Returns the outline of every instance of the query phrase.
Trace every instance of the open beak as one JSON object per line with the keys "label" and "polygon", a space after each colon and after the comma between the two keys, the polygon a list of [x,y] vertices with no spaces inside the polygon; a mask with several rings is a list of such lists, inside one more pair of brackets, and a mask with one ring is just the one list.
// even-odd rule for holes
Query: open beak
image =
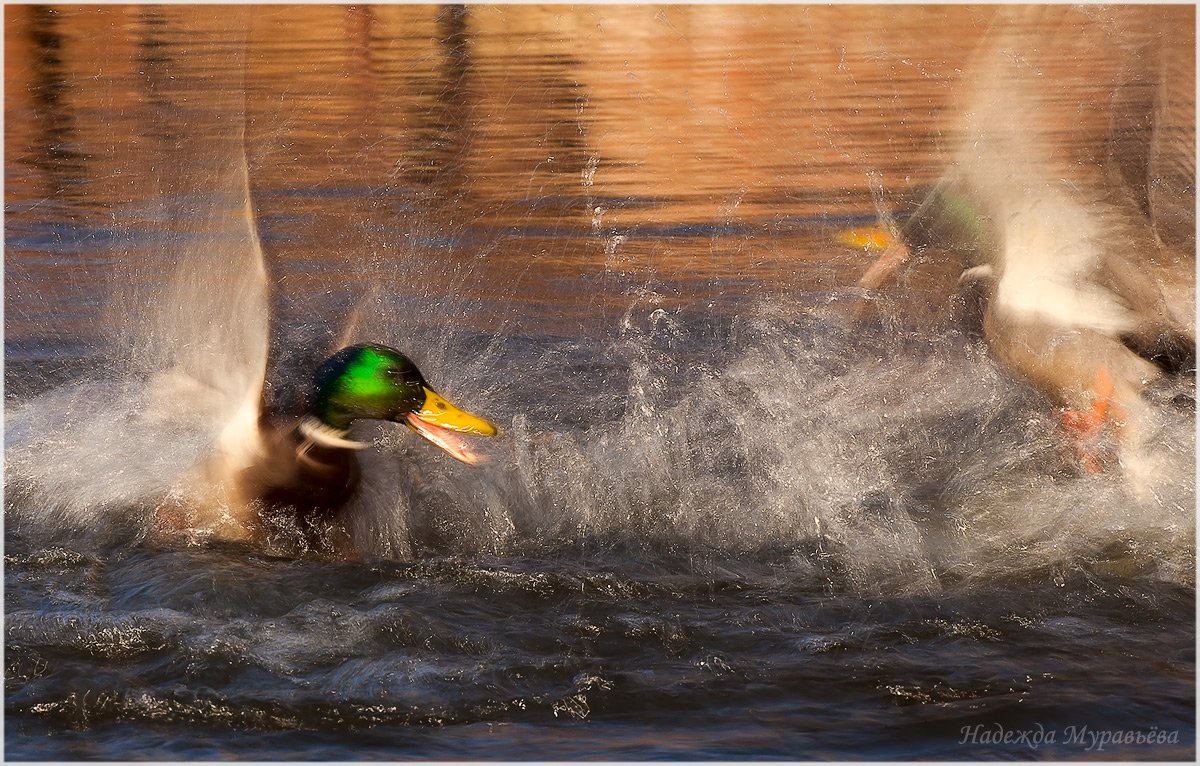
{"label": "open beak", "polygon": [[408,427],[456,459],[468,464],[474,465],[487,461],[486,456],[475,452],[463,434],[469,434],[489,437],[497,435],[497,428],[488,421],[459,409],[431,389],[425,388],[425,402],[420,411],[408,413],[405,418]]}

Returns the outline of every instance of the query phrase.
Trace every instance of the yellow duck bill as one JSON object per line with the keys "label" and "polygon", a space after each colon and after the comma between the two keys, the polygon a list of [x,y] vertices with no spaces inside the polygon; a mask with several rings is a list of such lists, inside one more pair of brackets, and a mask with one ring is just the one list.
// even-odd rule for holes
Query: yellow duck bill
{"label": "yellow duck bill", "polygon": [[419,411],[408,413],[405,418],[408,427],[459,461],[473,465],[488,461],[486,456],[475,451],[463,435],[467,434],[488,437],[496,436],[498,429],[486,420],[457,408],[443,397],[429,388],[425,388],[425,403]]}

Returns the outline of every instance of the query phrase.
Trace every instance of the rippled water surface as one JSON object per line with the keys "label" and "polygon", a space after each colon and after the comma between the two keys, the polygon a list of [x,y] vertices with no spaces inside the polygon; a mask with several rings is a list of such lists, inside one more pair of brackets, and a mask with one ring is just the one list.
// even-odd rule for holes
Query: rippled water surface
{"label": "rippled water surface", "polygon": [[[10,6],[5,9],[5,748],[8,759],[767,759],[1190,758],[1194,757],[1195,424],[1178,387],[1155,390],[1162,480],[1151,493],[1132,493],[1116,472],[1080,472],[1051,404],[991,359],[944,265],[919,269],[881,315],[858,313],[855,283],[874,256],[844,233],[906,216],[940,174],[955,143],[953,111],[977,55],[1002,30],[1055,53],[1046,71],[1069,129],[1053,139],[1081,151],[1105,141],[1109,112],[1147,101],[1154,85],[1116,71],[1112,50],[1137,63],[1180,29],[1192,48],[1193,9],[1081,9],[1045,16],[989,7],[719,6],[271,6],[230,8]],[[353,504],[360,554],[338,561],[284,539],[253,545],[218,541],[203,527],[168,536],[154,524],[162,508],[186,502],[190,469],[212,449],[232,384],[269,332],[266,402],[280,412],[296,405],[315,364],[343,343],[373,340],[403,348],[441,391],[501,425],[488,466],[460,466],[393,424],[362,426],[364,483]],[[208,388],[171,384],[170,369],[190,369]],[[264,266],[269,294],[252,290]]]}

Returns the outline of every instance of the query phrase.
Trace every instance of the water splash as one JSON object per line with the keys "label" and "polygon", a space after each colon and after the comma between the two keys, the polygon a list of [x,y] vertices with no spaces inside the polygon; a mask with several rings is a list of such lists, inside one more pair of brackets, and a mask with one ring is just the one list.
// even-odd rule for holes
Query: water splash
{"label": "water splash", "polygon": [[[347,515],[357,545],[366,554],[403,558],[418,552],[541,554],[583,548],[630,547],[686,555],[755,555],[844,587],[909,591],[1008,577],[1048,577],[1075,566],[1135,572],[1182,583],[1193,580],[1194,488],[1188,478],[1195,450],[1189,414],[1163,406],[1158,436],[1162,483],[1149,498],[1133,498],[1112,474],[1080,475],[1043,399],[999,371],[978,342],[957,332],[869,333],[844,317],[837,301],[790,307],[766,300],[713,331],[711,318],[663,308],[646,294],[632,302],[608,346],[588,349],[566,342],[532,344],[498,335],[456,336],[447,317],[461,308],[452,300],[422,304],[427,321],[413,324],[410,300],[377,298],[376,340],[433,351],[423,364],[450,396],[470,390],[473,407],[499,418],[507,433],[496,465],[483,471],[447,461],[390,425],[365,425],[359,433],[377,444],[364,455],[364,482]],[[137,360],[171,359],[167,372],[148,366],[117,381],[79,383],[47,394],[10,410],[6,455],[10,491],[18,489],[16,524],[43,530],[75,529],[90,535],[151,533],[155,508],[189,500],[197,470],[217,448],[256,380],[263,331],[250,328],[227,356],[212,314],[187,304],[170,322],[160,323]],[[261,318],[259,293],[251,289],[211,305],[229,316]],[[247,257],[240,267],[258,275],[260,262]],[[223,368],[228,381],[205,377]]]}
{"label": "water splash", "polygon": [[[1081,475],[1044,399],[999,370],[976,340],[955,330],[890,327],[887,333],[853,324],[840,311],[841,294],[770,296],[702,316],[664,307],[649,290],[628,293],[623,318],[598,342],[458,331],[466,300],[455,295],[475,277],[471,265],[440,263],[415,246],[367,261],[366,283],[416,285],[411,295],[365,292],[345,324],[320,318],[278,331],[311,347],[371,340],[420,351],[419,365],[446,395],[498,420],[508,433],[494,467],[480,471],[445,460],[395,427],[361,423],[358,436],[376,442],[364,458],[364,481],[346,516],[360,553],[398,558],[427,553],[520,555],[628,548],[685,557],[748,556],[836,588],[914,592],[1014,578],[1053,579],[1068,571],[1132,573],[1188,584],[1194,583],[1194,438],[1191,415],[1167,406],[1171,391],[1161,392],[1153,436],[1159,483],[1137,498],[1112,474]],[[12,522],[26,533],[145,537],[154,531],[156,514],[212,501],[220,509],[219,477],[253,454],[258,398],[268,366],[267,275],[254,220],[241,123],[209,116],[204,161],[181,162],[158,188],[159,216],[174,233],[161,246],[171,276],[155,288],[133,279],[112,301],[116,374],[69,385],[8,409],[6,465]],[[617,279],[632,242],[603,226],[603,207],[595,205],[592,229],[610,276]],[[191,519],[197,537],[216,533],[223,521],[219,514]],[[379,251],[402,240],[383,231]]]}
{"label": "water splash", "polygon": [[[583,550],[631,549],[683,557],[750,556],[834,587],[871,592],[920,592],[1014,579],[1054,579],[1075,571],[1135,574],[1186,584],[1194,583],[1194,439],[1191,416],[1166,404],[1173,392],[1163,390],[1156,438],[1161,481],[1147,497],[1132,497],[1117,475],[1081,474],[1045,400],[998,369],[978,341],[955,330],[870,331],[847,318],[839,295],[764,301],[724,320],[667,308],[645,291],[634,296],[614,338],[599,346],[454,331],[460,301],[378,295],[366,304],[374,340],[424,350],[423,368],[451,398],[468,391],[473,408],[499,420],[507,433],[493,466],[483,471],[449,461],[389,424],[361,424],[357,436],[376,443],[363,457],[364,481],[345,518],[360,553],[401,559],[426,553],[544,555]],[[228,444],[266,365],[261,259],[215,259],[202,247],[183,258],[164,318],[153,321],[124,378],[67,386],[9,410],[6,459],[17,524],[24,531],[77,531],[92,537],[149,536],[162,509],[196,503],[197,469]],[[243,216],[224,218],[242,255],[256,252]],[[193,536],[204,539],[220,528],[221,518],[194,518]],[[222,273],[242,290],[212,291]],[[295,540],[267,544],[294,551]],[[347,330],[350,341],[368,329]]]}
{"label": "water splash", "polygon": [[[1082,475],[1046,401],[996,368],[981,346],[956,334],[923,338],[926,348],[868,338],[830,312],[761,307],[735,324],[741,350],[721,366],[695,361],[689,376],[679,355],[663,351],[688,345],[688,329],[659,309],[630,322],[608,356],[626,355],[605,377],[625,384],[593,395],[623,402],[623,414],[587,429],[557,428],[531,414],[513,418],[509,459],[492,475],[468,474],[453,466],[430,466],[431,483],[440,489],[420,497],[425,513],[459,532],[453,547],[499,552],[548,552],[565,546],[614,545],[700,555],[713,552],[776,556],[786,565],[855,589],[918,590],[1004,578],[1041,577],[1077,566],[1108,568],[1191,582],[1194,489],[1187,477],[1195,447],[1188,413],[1164,408],[1157,440],[1164,465],[1153,497],[1136,498],[1114,474]],[[593,401],[588,410],[614,409]]]}
{"label": "water splash", "polygon": [[[377,448],[366,455],[363,488],[348,516],[363,550],[390,557],[424,553],[552,555],[567,550],[633,547],[647,552],[763,556],[845,587],[909,591],[1010,578],[1058,576],[1074,567],[1137,573],[1179,582],[1191,582],[1194,487],[1187,477],[1194,450],[1190,414],[1166,405],[1173,392],[1159,391],[1161,482],[1150,497],[1133,497],[1115,474],[1082,474],[1046,400],[996,367],[979,341],[955,331],[866,333],[833,304],[783,308],[767,300],[714,332],[704,324],[713,319],[657,307],[652,294],[634,299],[609,345],[589,350],[571,342],[534,343],[487,334],[467,343],[435,318],[406,336],[382,339],[436,351],[426,365],[449,392],[470,391],[474,406],[501,420],[507,433],[497,464],[483,471],[440,460],[434,451],[384,424],[364,427]],[[401,301],[376,305],[381,327],[401,327],[412,305]]]}
{"label": "water splash", "polygon": [[[155,156],[171,173],[156,172],[144,202],[112,211],[112,217],[130,228],[150,219],[157,227],[152,257],[111,274],[105,325],[108,342],[102,374],[82,372],[81,381],[8,409],[5,456],[9,490],[30,496],[17,517],[40,528],[104,530],[106,523],[134,521],[139,536],[153,531],[153,513],[167,507],[210,508],[219,516],[230,510],[225,488],[235,471],[254,460],[260,448],[258,426],[269,340],[267,272],[252,205],[246,152],[243,84],[208,110],[185,109],[186,95],[161,93],[156,126],[140,161],[152,163]],[[198,152],[180,157],[174,143],[177,136],[205,136]],[[182,65],[170,75],[185,90],[190,77],[201,77]],[[241,76],[240,61],[233,57],[232,71]]]}

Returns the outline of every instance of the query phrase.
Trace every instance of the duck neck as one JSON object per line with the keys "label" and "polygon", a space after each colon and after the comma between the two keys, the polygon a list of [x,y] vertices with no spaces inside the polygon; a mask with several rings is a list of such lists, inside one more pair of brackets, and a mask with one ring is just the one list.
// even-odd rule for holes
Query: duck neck
{"label": "duck neck", "polygon": [[[348,439],[351,418],[337,419],[332,423],[327,419],[313,414],[309,414],[301,420],[296,429],[302,440],[325,447],[335,449],[349,449],[356,450],[365,449],[369,444]],[[344,424],[344,427],[333,423]]]}
{"label": "duck neck", "polygon": [[319,397],[318,403],[309,414],[310,419],[317,421],[325,427],[338,432],[343,436],[347,434],[355,418],[334,404],[324,397]]}

